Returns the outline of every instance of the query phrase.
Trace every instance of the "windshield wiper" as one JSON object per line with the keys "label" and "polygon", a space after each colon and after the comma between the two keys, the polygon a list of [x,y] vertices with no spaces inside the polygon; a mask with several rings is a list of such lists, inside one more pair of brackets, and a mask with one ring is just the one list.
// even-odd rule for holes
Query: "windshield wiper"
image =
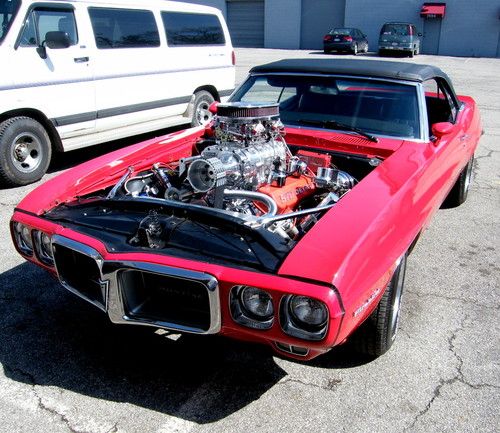
{"label": "windshield wiper", "polygon": [[373,142],[379,142],[378,138],[366,132],[359,128],[343,123],[333,120],[322,120],[302,119],[297,120],[302,123],[316,126],[320,126],[324,128],[329,128],[346,131],[350,131],[355,132]]}

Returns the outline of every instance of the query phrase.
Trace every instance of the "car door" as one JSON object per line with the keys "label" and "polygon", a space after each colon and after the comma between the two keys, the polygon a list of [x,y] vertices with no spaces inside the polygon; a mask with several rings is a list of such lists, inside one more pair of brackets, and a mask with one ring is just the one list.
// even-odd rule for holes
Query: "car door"
{"label": "car door", "polygon": [[435,200],[440,200],[439,204],[443,201],[447,193],[452,187],[468,157],[467,137],[462,116],[463,114],[459,108],[458,100],[444,79],[439,78],[431,80],[425,84],[428,90],[432,88],[437,89],[426,93],[427,98],[432,97],[439,103],[435,105],[441,106],[442,117],[434,115],[435,122],[451,122],[455,127],[447,134],[440,137],[431,137],[429,145],[429,153],[430,157],[428,162],[429,166],[422,182],[427,183],[425,190],[434,192],[441,191],[440,195],[435,195]]}
{"label": "car door", "polygon": [[[46,115],[56,127],[62,139],[88,134],[95,129],[95,96],[92,70],[89,63],[88,30],[82,22],[80,7],[61,2],[56,4],[52,3],[34,3],[27,12],[26,18],[15,45],[16,51],[11,63],[2,66],[14,77],[16,91],[18,95],[17,103],[20,107],[37,109]],[[66,48],[52,49],[45,46],[46,33],[54,31],[64,32],[68,34],[71,45]]]}

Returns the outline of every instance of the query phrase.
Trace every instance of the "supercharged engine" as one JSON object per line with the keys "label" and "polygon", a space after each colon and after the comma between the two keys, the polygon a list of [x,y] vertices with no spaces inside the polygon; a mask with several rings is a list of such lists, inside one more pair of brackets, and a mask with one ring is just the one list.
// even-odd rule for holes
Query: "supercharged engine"
{"label": "supercharged engine", "polygon": [[[212,135],[198,143],[194,155],[169,164],[158,162],[148,170],[135,173],[132,166],[108,194],[108,199],[122,196],[145,199],[160,199],[192,206],[203,206],[241,218],[243,224],[253,227],[264,227],[285,239],[292,240],[309,229],[315,222],[320,212],[327,210],[355,185],[356,181],[352,176],[334,166],[328,153],[319,153],[302,150],[292,154],[284,138],[285,132],[279,117],[278,104],[257,104],[230,103],[218,105],[211,129]],[[138,232],[130,243],[145,244],[151,248],[162,248],[161,223],[156,214],[146,216],[142,222]]]}

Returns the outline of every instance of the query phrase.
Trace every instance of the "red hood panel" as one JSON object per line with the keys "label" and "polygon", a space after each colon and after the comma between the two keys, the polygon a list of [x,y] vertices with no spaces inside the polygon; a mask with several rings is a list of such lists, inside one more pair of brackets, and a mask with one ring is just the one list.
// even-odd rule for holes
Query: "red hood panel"
{"label": "red hood panel", "polygon": [[[177,132],[123,148],[79,165],[46,182],[31,192],[19,203],[18,207],[38,215],[42,214],[58,204],[73,200],[76,196],[83,195],[108,187],[113,184],[124,174],[126,169],[131,165],[137,171],[158,161],[169,162],[191,155],[192,144],[205,132],[203,127]],[[164,156],[168,150],[168,157]]]}

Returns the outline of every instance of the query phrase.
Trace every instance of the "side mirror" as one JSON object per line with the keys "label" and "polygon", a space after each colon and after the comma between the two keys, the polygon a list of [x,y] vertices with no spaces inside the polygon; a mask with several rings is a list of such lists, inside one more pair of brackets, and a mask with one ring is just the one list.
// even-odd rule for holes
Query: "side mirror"
{"label": "side mirror", "polygon": [[36,48],[37,52],[42,59],[46,59],[47,57],[46,47],[53,49],[58,49],[67,48],[71,46],[71,41],[69,37],[68,33],[60,31],[52,31],[46,33],[45,40]]}
{"label": "side mirror", "polygon": [[67,32],[57,31],[46,32],[45,43],[46,46],[51,49],[61,49],[70,47],[71,43],[70,38]]}
{"label": "side mirror", "polygon": [[440,122],[432,125],[431,130],[433,135],[438,139],[453,132],[455,128],[455,125],[449,122]]}

